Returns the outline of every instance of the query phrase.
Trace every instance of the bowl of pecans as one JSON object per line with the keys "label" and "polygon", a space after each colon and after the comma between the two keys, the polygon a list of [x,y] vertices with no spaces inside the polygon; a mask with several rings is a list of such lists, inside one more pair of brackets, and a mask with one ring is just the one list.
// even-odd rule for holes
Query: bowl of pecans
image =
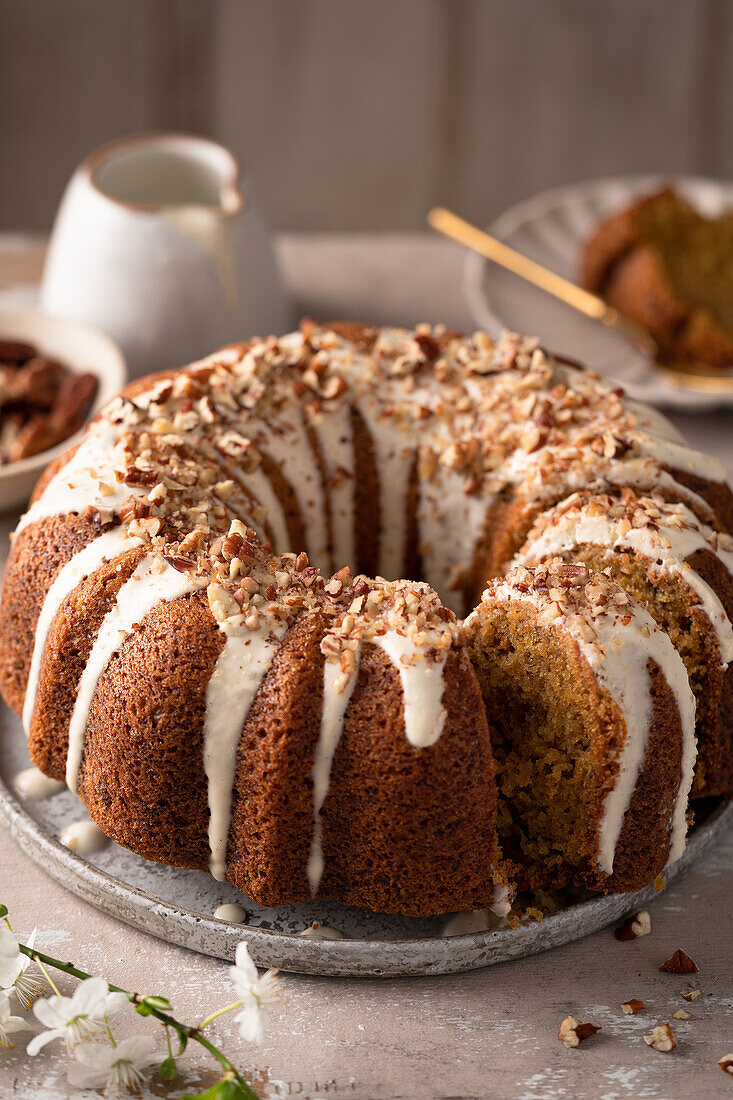
{"label": "bowl of pecans", "polygon": [[126,365],[121,352],[107,336],[81,323],[49,315],[34,308],[0,308],[0,511],[25,505],[44,467],[74,444],[74,439],[91,416],[121,389],[126,379]]}

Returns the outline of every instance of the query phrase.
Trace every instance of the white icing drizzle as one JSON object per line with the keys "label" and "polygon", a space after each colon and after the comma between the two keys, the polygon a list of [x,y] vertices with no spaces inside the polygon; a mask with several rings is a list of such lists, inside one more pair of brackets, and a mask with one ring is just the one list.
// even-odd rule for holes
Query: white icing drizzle
{"label": "white icing drizzle", "polygon": [[13,787],[18,796],[26,801],[38,801],[52,796],[65,788],[65,783],[48,777],[35,767],[32,766],[18,773],[13,779]]}
{"label": "white icing drizzle", "polygon": [[665,440],[669,440],[675,443],[685,444],[684,437],[670,420],[659,410],[645,403],[638,402],[625,396],[622,401],[626,410],[639,418],[641,428],[653,435]]}
{"label": "white icing drizzle", "polygon": [[104,419],[92,425],[74,455],[51,479],[41,495],[21,518],[16,528],[16,535],[29,525],[41,519],[74,513],[82,513],[91,505],[104,509],[117,509],[131,496],[144,496],[148,490],[144,487],[126,485],[115,478],[115,448],[121,433],[120,427]]}
{"label": "white icing drizzle", "polygon": [[245,923],[247,915],[247,911],[241,906],[235,903],[225,903],[216,908],[214,912],[214,918],[232,923]]}
{"label": "white icing drizzle", "polygon": [[359,410],[366,423],[373,442],[379,487],[381,530],[379,550],[379,574],[389,579],[401,578],[404,570],[407,528],[407,504],[411,469],[413,462],[413,446],[408,435],[395,427],[394,423],[374,409],[372,402],[362,400],[359,405]]}
{"label": "white icing drizzle", "polygon": [[279,554],[289,549],[290,542],[283,504],[274,489],[270,480],[261,467],[240,475],[240,479],[251,491],[264,511],[273,536],[274,548]]}
{"label": "white icing drizzle", "polygon": [[707,454],[695,450],[682,441],[646,434],[641,437],[641,454],[650,456],[660,463],[673,469],[685,472],[716,482],[724,482],[726,474],[723,464],[717,459]]}
{"label": "white icing drizzle", "polygon": [[327,490],[330,499],[333,537],[333,552],[331,566],[334,571],[348,564],[353,570],[355,566],[354,523],[354,468],[353,435],[349,405],[341,404],[312,420],[311,425],[319,440],[326,470]]}
{"label": "white icing drizzle", "polygon": [[324,666],[323,695],[321,714],[321,726],[312,769],[314,808],[314,826],[310,852],[307,864],[307,874],[312,897],[316,895],[324,870],[324,859],[322,847],[322,831],[321,810],[328,792],[333,759],[342,733],[345,713],[358,679],[358,655],[356,667],[346,682],[338,661],[326,661]]}
{"label": "white icing drizzle", "polygon": [[29,734],[47,637],[52,624],[63,602],[80,583],[99,568],[104,562],[120,555],[132,548],[142,544],[142,538],[130,535],[126,526],[120,525],[100,535],[73,556],[61,569],[46,593],[36,626],[33,651],[25,694],[22,717],[24,729]]}
{"label": "white icing drizzle", "polygon": [[109,843],[109,839],[95,823],[89,820],[83,820],[71,824],[65,827],[59,837],[60,843],[80,856],[87,856],[95,854]]}
{"label": "white icing drizzle", "polygon": [[304,424],[300,408],[296,405],[292,410],[284,406],[278,413],[278,433],[270,432],[266,437],[266,447],[262,448],[279,467],[292,488],[298,503],[305,530],[309,557],[316,563],[328,563],[328,536],[326,524],[323,479]]}
{"label": "white icing drizzle", "polygon": [[682,516],[685,527],[676,527],[664,522],[664,511],[658,522],[660,530],[656,531],[648,525],[624,531],[616,520],[606,515],[590,515],[585,508],[547,513],[541,522],[544,528],[537,536],[530,535],[525,545],[515,559],[515,563],[528,564],[569,551],[574,547],[585,543],[631,550],[651,559],[651,571],[658,570],[677,576],[694,591],[717,636],[721,662],[725,668],[733,658],[733,629],[719,597],[706,581],[685,561],[698,550],[707,550],[716,554],[729,573],[733,573],[733,553],[710,544],[715,533],[699,521],[684,504],[667,506],[671,512]]}
{"label": "white icing drizzle", "polygon": [[69,727],[69,743],[66,771],[67,786],[76,792],[84,745],[85,735],[89,712],[97,684],[111,657],[136,626],[160,603],[173,601],[201,588],[207,582],[178,571],[157,557],[146,556],[141,561],[130,578],[120,589],[115,606],[109,611],[103,620],[79,682],[75,703]]}
{"label": "white icing drizzle", "polygon": [[346,938],[343,932],[321,924],[318,922],[312,922],[314,923],[297,934],[303,938],[320,941],[338,941]]}
{"label": "white icing drizzle", "polygon": [[[637,492],[655,492],[667,491],[679,498],[702,517],[713,518],[712,508],[702,497],[675,479],[671,473],[661,468],[655,460],[647,457],[643,458],[622,459],[611,464],[599,472],[599,481],[609,485],[622,487],[627,486],[634,488]],[[569,485],[571,491],[587,488],[587,479],[576,477]]]}
{"label": "white icing drizzle", "polygon": [[405,730],[408,742],[416,748],[424,748],[435,744],[440,737],[446,720],[446,712],[442,703],[444,684],[443,674],[447,658],[447,651],[443,650],[436,660],[428,660],[411,639],[391,629],[380,637],[372,638],[371,642],[386,653],[398,671],[403,694]]}
{"label": "white icing drizzle", "polygon": [[[598,837],[598,866],[605,873],[612,874],[615,851],[625,816],[631,802],[644,761],[653,714],[653,706],[647,665],[649,658],[656,662],[674,694],[680,715],[683,738],[682,779],[671,825],[670,859],[677,858],[683,847],[686,830],[685,812],[696,751],[695,732],[695,702],[684,663],[666,634],[658,628],[649,613],[638,605],[633,605],[633,619],[621,629],[614,615],[595,617],[592,624],[598,640],[587,642],[582,626],[584,621],[577,615],[566,615],[553,621],[552,625],[570,635],[602,686],[617,705],[626,726],[626,735],[621,751],[615,783],[606,796]],[[528,602],[541,609],[547,606],[546,598],[532,590],[524,593],[506,581],[492,586],[492,598],[505,603],[519,601]]]}
{"label": "white icing drizzle", "polygon": [[210,871],[217,880],[222,881],[226,878],[226,853],[231,813],[232,791],[239,740],[256,693],[279,648],[280,642],[286,631],[286,624],[265,625],[258,631],[238,628],[229,621],[218,624],[227,638],[207,687],[204,727],[204,766],[208,784]]}
{"label": "white icing drizzle", "polygon": [[453,588],[459,576],[454,573],[455,565],[470,564],[473,560],[477,545],[484,531],[487,511],[491,497],[487,494],[465,494],[462,475],[442,467],[433,478],[421,481],[419,487],[418,520],[419,542],[424,578],[439,592],[444,603],[460,616],[464,611],[462,595]]}

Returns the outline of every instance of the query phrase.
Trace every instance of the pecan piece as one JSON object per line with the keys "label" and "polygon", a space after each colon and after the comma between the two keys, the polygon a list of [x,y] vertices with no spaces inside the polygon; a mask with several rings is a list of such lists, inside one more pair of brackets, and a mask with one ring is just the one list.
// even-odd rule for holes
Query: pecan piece
{"label": "pecan piece", "polygon": [[645,1007],[644,1002],[638,999],[633,998],[628,1001],[621,1004],[622,1011],[627,1015],[635,1015],[643,1011]]}
{"label": "pecan piece", "polygon": [[670,1024],[667,1023],[653,1027],[651,1034],[643,1036],[644,1041],[656,1051],[665,1053],[673,1051],[677,1045],[673,1031]]}
{"label": "pecan piece", "polygon": [[52,423],[66,436],[70,435],[81,427],[91,406],[97,391],[98,379],[92,374],[70,374],[64,380],[55,399],[51,413]]}
{"label": "pecan piece", "polygon": [[0,362],[7,363],[21,364],[34,357],[37,353],[36,348],[32,345],[23,342],[3,339],[0,342]]}
{"label": "pecan piece", "polygon": [[725,1073],[733,1076],[733,1052],[724,1056],[718,1062],[720,1069]]}
{"label": "pecan piece", "polygon": [[144,486],[153,485],[158,481],[155,472],[142,470],[132,466],[124,475],[124,481],[125,485],[130,486],[139,485]]}
{"label": "pecan piece", "polygon": [[678,974],[683,974],[698,973],[698,968],[693,959],[681,949],[677,949],[670,958],[661,965],[659,969],[664,972]]}
{"label": "pecan piece", "polygon": [[427,362],[433,362],[440,356],[440,346],[436,340],[430,335],[426,333],[417,333],[413,338]]}
{"label": "pecan piece", "polygon": [[602,1030],[600,1027],[588,1022],[582,1023],[572,1016],[569,1016],[562,1020],[558,1034],[558,1039],[570,1048],[578,1047],[583,1041]]}
{"label": "pecan piece", "polygon": [[651,921],[650,914],[646,911],[639,911],[628,918],[626,922],[615,930],[614,935],[617,940],[622,941],[628,941],[651,933]]}
{"label": "pecan piece", "polygon": [[150,504],[138,498],[131,496],[123,503],[119,510],[119,515],[122,522],[126,522],[132,518],[139,519],[147,518],[150,514],[151,508]]}
{"label": "pecan piece", "polygon": [[28,420],[8,449],[8,459],[12,462],[37,454],[59,443],[63,437],[54,429],[46,415],[38,414]]}
{"label": "pecan piece", "polygon": [[10,402],[18,402],[36,405],[42,408],[50,408],[53,404],[66,373],[65,368],[58,362],[35,357],[16,370],[5,373],[4,379],[6,400]]}

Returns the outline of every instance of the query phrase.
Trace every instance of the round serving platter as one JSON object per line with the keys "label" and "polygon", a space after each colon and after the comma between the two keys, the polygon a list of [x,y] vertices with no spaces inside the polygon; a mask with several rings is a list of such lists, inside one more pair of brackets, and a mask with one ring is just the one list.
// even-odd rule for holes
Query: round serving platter
{"label": "round serving platter", "polygon": [[[322,902],[271,908],[259,907],[227,884],[219,883],[205,873],[162,866],[149,862],[111,842],[93,856],[81,859],[56,840],[64,826],[87,817],[77,798],[66,790],[40,802],[21,802],[13,792],[13,778],[30,763],[18,719],[5,709],[0,717],[0,809],[17,844],[52,877],[93,905],[132,926],[174,944],[227,960],[233,960],[237,944],[246,938],[255,963],[298,973],[332,976],[387,976],[443,974],[472,970],[540,952],[582,938],[652,901],[657,893],[653,886],[632,895],[615,894],[574,904],[544,919],[517,927],[443,937],[447,917],[416,919],[389,916]],[[692,866],[711,842],[733,823],[733,805],[719,805],[693,832],[684,855],[666,874],[667,883]],[[348,938],[329,941],[307,939],[298,934],[315,921],[340,931]],[[245,924],[232,924],[212,916],[216,908],[226,902],[239,903],[247,912]]]}

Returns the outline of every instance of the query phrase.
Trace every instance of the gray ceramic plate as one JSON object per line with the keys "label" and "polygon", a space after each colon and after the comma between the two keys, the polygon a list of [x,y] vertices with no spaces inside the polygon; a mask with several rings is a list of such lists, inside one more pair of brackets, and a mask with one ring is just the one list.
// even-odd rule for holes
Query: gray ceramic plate
{"label": "gray ceramic plate", "polygon": [[[76,797],[66,790],[44,801],[22,804],[12,792],[12,778],[29,763],[19,721],[5,709],[0,717],[0,807],[19,846],[50,875],[79,896],[130,925],[165,940],[215,957],[232,960],[239,941],[246,937],[253,959],[261,966],[277,966],[287,971],[332,976],[378,976],[440,974],[471,970],[543,951],[592,933],[653,900],[656,892],[653,886],[633,895],[612,895],[572,905],[540,922],[521,927],[442,938],[446,917],[423,919],[397,918],[321,902],[270,909],[258,906],[226,884],[219,883],[203,872],[184,871],[151,863],[112,843],[88,860],[73,854],[56,840],[63,826],[86,816]],[[683,857],[666,875],[669,881],[693,864],[710,842],[733,821],[733,806],[718,807],[694,833]],[[342,931],[349,939],[323,942],[301,938],[297,933],[315,921]],[[226,923],[213,917],[214,910],[224,902],[239,902],[247,911],[247,925]]]}

